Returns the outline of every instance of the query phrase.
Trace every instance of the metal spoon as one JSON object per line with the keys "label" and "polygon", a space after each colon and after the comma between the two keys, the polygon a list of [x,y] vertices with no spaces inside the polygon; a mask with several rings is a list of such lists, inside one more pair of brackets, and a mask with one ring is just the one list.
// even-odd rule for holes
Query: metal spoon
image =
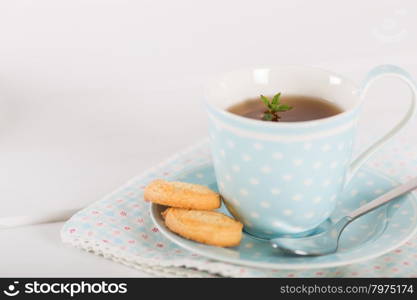
{"label": "metal spoon", "polygon": [[278,248],[289,254],[316,256],[333,253],[337,251],[340,235],[348,224],[363,215],[393,200],[397,197],[414,189],[417,188],[417,177],[399,186],[368,203],[360,207],[341,219],[337,222],[329,227],[326,231],[311,236],[296,238],[292,238],[284,237],[271,239],[270,242],[274,248]]}

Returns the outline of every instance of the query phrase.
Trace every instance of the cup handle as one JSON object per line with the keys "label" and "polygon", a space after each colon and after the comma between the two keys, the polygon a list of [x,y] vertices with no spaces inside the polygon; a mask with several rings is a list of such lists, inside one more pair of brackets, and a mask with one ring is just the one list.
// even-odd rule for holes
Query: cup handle
{"label": "cup handle", "polygon": [[382,65],[376,67],[369,72],[364,81],[361,87],[360,96],[362,99],[366,94],[367,90],[374,81],[382,77],[387,76],[397,77],[407,84],[411,92],[411,99],[409,109],[404,116],[393,128],[355,158],[351,164],[347,176],[347,182],[351,181],[350,180],[360,167],[382,146],[389,140],[395,136],[413,117],[416,111],[416,102],[417,94],[416,85],[410,75],[400,67],[392,65]]}

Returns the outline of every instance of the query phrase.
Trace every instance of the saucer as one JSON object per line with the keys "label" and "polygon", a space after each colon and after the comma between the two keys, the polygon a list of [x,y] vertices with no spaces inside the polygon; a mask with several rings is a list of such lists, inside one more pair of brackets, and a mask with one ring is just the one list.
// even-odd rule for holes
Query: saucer
{"label": "saucer", "polygon": [[[232,248],[223,248],[201,244],[183,238],[170,231],[164,224],[161,213],[166,207],[159,205],[151,204],[151,218],[162,234],[168,239],[179,246],[194,253],[216,260],[234,264],[259,268],[276,269],[302,269],[334,267],[356,263],[377,257],[395,249],[400,246],[417,233],[417,199],[411,192],[366,215],[359,218],[349,225],[341,235],[340,246],[337,252],[329,255],[314,257],[306,257],[290,256],[271,247],[268,241],[259,240],[245,233],[239,246]],[[396,186],[398,182],[371,169],[363,169],[357,173],[338,200],[337,206],[329,221],[334,222],[348,213],[372,200]],[[214,190],[218,190],[212,165],[208,164],[192,168],[184,172],[172,175],[169,179],[183,181],[205,185]],[[224,206],[218,210],[229,215]]]}

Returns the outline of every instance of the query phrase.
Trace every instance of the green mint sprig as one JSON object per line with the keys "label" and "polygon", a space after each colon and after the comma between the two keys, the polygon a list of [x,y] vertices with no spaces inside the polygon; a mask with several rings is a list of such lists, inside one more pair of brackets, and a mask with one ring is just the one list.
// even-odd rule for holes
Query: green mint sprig
{"label": "green mint sprig", "polygon": [[292,109],[293,107],[290,106],[285,104],[281,104],[280,101],[281,93],[277,93],[271,100],[267,97],[262,95],[260,96],[261,100],[265,105],[267,109],[264,113],[262,120],[269,121],[273,121],[278,122],[280,118],[279,114],[277,113],[282,112],[284,112]]}

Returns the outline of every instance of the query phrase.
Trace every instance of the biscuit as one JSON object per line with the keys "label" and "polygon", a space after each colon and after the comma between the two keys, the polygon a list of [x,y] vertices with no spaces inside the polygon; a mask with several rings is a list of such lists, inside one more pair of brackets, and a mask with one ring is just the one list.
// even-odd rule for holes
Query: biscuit
{"label": "biscuit", "polygon": [[242,231],[243,225],[239,222],[221,213],[213,211],[202,211],[173,208],[169,208],[162,213],[162,214],[165,219],[165,223],[168,228],[181,236],[194,241],[210,245],[224,247],[233,247],[239,245],[242,238]]}
{"label": "biscuit", "polygon": [[218,193],[216,193],[207,187],[202,185],[179,182],[170,182],[159,179],[153,181],[145,187],[144,196],[145,200],[150,201],[155,203],[172,207],[192,209],[203,210],[212,210],[220,207],[221,203],[220,197]]}

